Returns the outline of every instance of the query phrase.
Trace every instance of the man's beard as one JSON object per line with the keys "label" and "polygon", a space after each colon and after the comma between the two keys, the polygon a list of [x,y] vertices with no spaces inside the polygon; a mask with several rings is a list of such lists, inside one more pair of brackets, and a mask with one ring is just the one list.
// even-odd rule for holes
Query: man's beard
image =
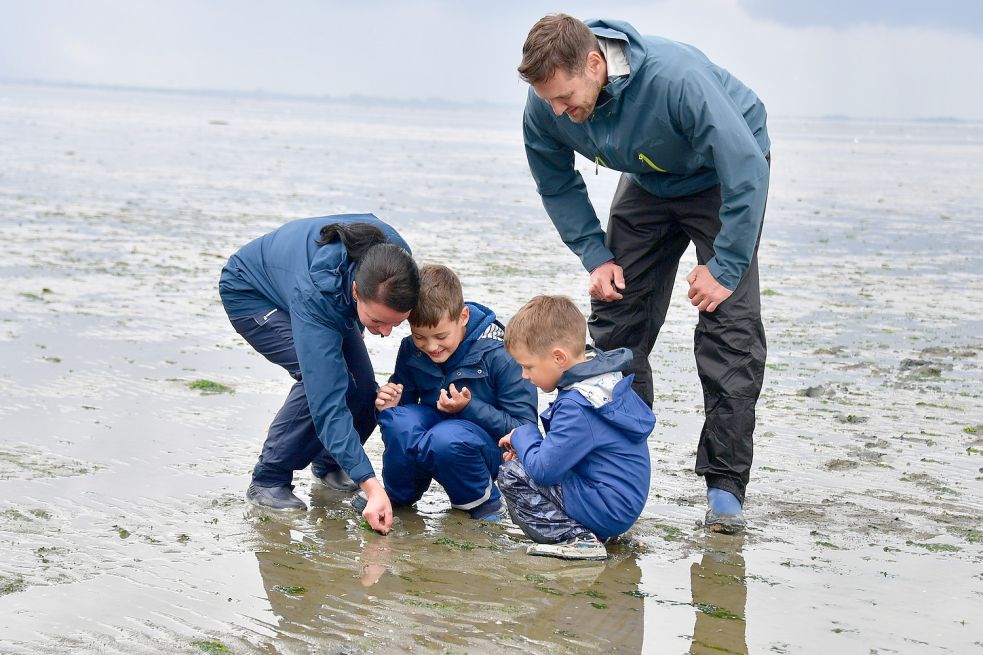
{"label": "man's beard", "polygon": [[592,78],[585,77],[589,86],[590,90],[589,102],[580,107],[576,108],[576,117],[571,116],[568,111],[568,116],[572,122],[580,124],[587,121],[593,114],[601,91],[604,85]]}

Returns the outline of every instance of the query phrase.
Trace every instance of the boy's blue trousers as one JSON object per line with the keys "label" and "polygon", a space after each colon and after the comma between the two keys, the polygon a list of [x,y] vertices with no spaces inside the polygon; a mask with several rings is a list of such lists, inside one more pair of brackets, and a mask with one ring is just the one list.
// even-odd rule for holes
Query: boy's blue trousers
{"label": "boy's blue trousers", "polygon": [[420,405],[405,405],[384,410],[378,418],[385,447],[383,458],[383,475],[385,488],[393,504],[411,505],[421,498],[434,478],[443,486],[454,508],[469,511],[487,501],[500,498],[499,491],[494,483],[501,461],[501,454],[496,442],[484,429],[469,421],[444,417],[433,408]]}
{"label": "boy's blue trousers", "polygon": [[[291,485],[294,470],[302,470],[310,464],[315,475],[320,476],[340,468],[324,448],[316,433],[305,391],[294,344],[289,315],[280,309],[256,315],[229,319],[235,330],[258,352],[270,361],[284,368],[296,381],[270,426],[260,457],[253,471],[253,482],[259,486],[270,487]],[[353,417],[353,425],[363,445],[376,426],[374,405],[376,386],[373,368],[360,331],[354,327],[343,335],[343,354],[348,371],[349,381],[346,404]]]}

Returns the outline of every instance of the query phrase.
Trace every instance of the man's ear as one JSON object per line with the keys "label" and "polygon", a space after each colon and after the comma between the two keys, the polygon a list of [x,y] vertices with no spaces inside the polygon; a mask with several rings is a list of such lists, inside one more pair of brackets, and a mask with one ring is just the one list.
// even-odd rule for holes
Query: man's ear
{"label": "man's ear", "polygon": [[469,306],[465,305],[461,313],[458,321],[459,325],[467,325],[470,315],[470,310]]}
{"label": "man's ear", "polygon": [[590,77],[598,77],[598,71],[605,67],[606,62],[602,55],[597,51],[591,51],[586,58],[586,68]]}

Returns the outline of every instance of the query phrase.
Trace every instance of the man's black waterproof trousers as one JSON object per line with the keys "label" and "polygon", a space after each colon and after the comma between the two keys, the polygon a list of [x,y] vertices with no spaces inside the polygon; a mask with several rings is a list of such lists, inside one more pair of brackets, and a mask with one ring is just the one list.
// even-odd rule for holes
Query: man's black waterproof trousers
{"label": "man's black waterproof trousers", "polygon": [[[638,186],[626,175],[622,175],[612,205],[605,241],[625,275],[624,299],[608,303],[593,300],[589,329],[596,346],[604,350],[628,346],[635,356],[628,372],[635,373],[634,390],[650,404],[654,399],[650,354],[666,316],[678,264],[690,241],[695,245],[699,264],[704,264],[714,255],[713,242],[720,229],[719,213],[721,200],[719,187],[679,198],[658,198]],[[762,387],[766,355],[766,340],[760,314],[760,298],[756,247],[750,266],[732,295],[712,313],[700,312],[694,339],[695,358],[704,393],[705,421],[698,446],[695,471],[706,478],[707,485],[734,493],[743,504],[752,461],[756,403]]]}

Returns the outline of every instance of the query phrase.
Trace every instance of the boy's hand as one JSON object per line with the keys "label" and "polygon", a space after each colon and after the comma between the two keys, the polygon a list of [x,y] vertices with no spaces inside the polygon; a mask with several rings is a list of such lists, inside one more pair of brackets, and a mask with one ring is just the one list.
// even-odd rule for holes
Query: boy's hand
{"label": "boy's hand", "polygon": [[379,388],[375,402],[376,410],[380,412],[386,409],[397,406],[399,404],[403,390],[403,384],[388,383]]}
{"label": "boy's hand", "polygon": [[454,384],[449,385],[449,394],[447,389],[442,389],[437,404],[437,409],[442,412],[451,414],[455,414],[460,412],[467,406],[471,399],[471,392],[464,386],[459,393]]}
{"label": "boy's hand", "polygon": [[511,461],[517,457],[516,453],[511,444],[511,438],[514,431],[513,430],[499,440],[498,444],[500,448],[505,448],[506,450],[503,454],[503,461],[507,462]]}

